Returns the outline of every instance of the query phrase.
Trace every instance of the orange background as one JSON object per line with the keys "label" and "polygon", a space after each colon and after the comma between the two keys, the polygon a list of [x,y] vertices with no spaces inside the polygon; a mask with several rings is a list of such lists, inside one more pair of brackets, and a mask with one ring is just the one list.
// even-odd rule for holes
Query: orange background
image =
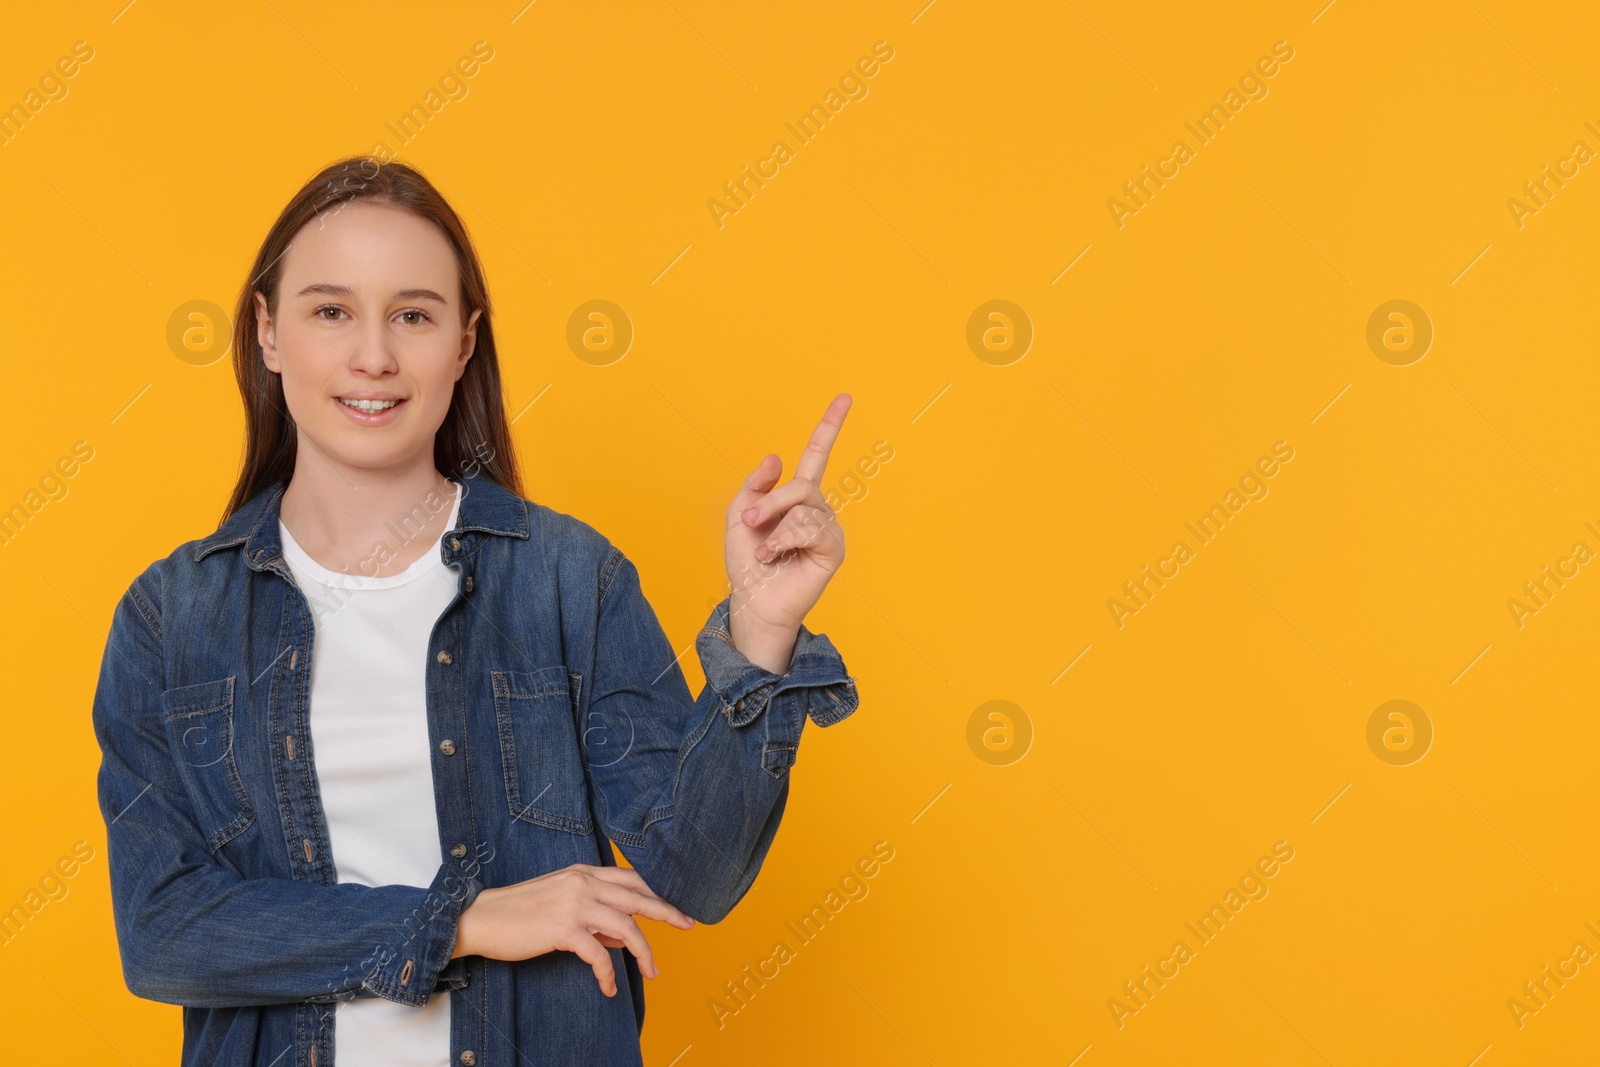
{"label": "orange background", "polygon": [[[1600,929],[1595,646],[1600,567],[1591,561],[1520,625],[1507,603],[1581,542],[1598,551],[1594,256],[1600,177],[1588,163],[1521,223],[1507,203],[1600,127],[1595,7],[1505,3],[1187,5],[827,3],[780,8],[691,0],[631,4],[333,5],[284,0],[240,6],[114,1],[10,13],[0,43],[0,106],[21,101],[79,40],[94,54],[0,151],[5,227],[0,509],[20,503],[79,440],[94,454],[0,551],[11,731],[0,751],[0,908],[17,903],[81,840],[94,855],[0,952],[0,1060],[175,1063],[180,1009],[133,998],[123,987],[111,919],[89,706],[113,603],[143,566],[214,527],[238,466],[243,418],[227,360],[168,346],[169,318],[194,299],[231,307],[256,246],[291,192],[327,161],[383,143],[430,176],[463,214],[485,258],[529,494],[595,525],[631,555],[676,647],[685,645],[723,589],[720,517],[741,476],[775,450],[788,470],[832,394],[856,398],[829,469],[850,558],[807,624],[832,636],[862,688],[861,712],[803,745],[785,825],[755,890],[727,921],[684,934],[650,926],[664,976],[650,986],[644,1045],[649,1064],[978,1063],[1568,1064],[1591,1061],[1600,1032],[1600,968],[1591,961],[1520,1025],[1506,1003]],[[710,1006],[881,840],[894,857],[733,1016]],[[601,366],[568,348],[568,317],[595,298],[623,308],[635,335],[624,357]],[[894,54],[808,145],[785,130],[881,40]],[[1208,545],[1185,531],[1282,440],[1294,453]],[[387,129],[481,40],[494,55],[406,144]],[[1187,931],[1280,841],[1294,852],[1210,944]],[[1209,144],[1186,130],[1282,40],[1293,52]],[[1433,326],[1428,350],[1369,348],[1368,319],[1389,300],[1410,300]],[[969,318],[991,299],[1014,303],[1034,334],[1026,352],[968,346]],[[1369,718],[1392,699],[1414,703],[1434,734],[1425,754],[1368,744]],[[706,203],[782,138],[794,156],[720,228]],[[1183,539],[1194,554],[1120,629],[1106,603]],[[1183,139],[1193,156],[1119,228],[1108,202]],[[1135,1014],[1107,1004],[1182,939],[1194,954]]]}

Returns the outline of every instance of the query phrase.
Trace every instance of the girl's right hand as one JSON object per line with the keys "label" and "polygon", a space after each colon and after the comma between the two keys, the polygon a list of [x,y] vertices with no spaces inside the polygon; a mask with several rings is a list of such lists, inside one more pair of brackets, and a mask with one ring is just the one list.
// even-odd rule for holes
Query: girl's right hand
{"label": "girl's right hand", "polygon": [[578,864],[509,886],[482,889],[458,919],[457,937],[452,959],[471,954],[513,962],[560,950],[571,951],[590,964],[606,997],[614,996],[618,988],[608,948],[628,948],[639,961],[643,976],[653,978],[659,974],[649,944],[633,916],[642,915],[687,930],[695,924],[692,919],[654,893],[636,871],[627,868]]}

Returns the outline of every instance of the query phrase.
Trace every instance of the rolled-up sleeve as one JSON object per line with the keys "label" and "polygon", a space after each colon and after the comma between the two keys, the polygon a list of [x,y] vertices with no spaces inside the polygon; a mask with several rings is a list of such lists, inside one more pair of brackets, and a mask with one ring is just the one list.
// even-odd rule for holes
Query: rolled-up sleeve
{"label": "rolled-up sleeve", "polygon": [[612,739],[606,747],[589,746],[585,753],[604,829],[654,891],[699,921],[719,922],[748,890],[776,837],[805,721],[824,727],[843,720],[860,706],[857,685],[830,639],[801,627],[788,671],[781,676],[752,662],[733,645],[727,623],[732,595],[716,605],[694,640],[707,681],[697,697],[692,696],[672,646],[644,595],[635,565],[613,547],[601,571],[597,651],[585,720],[585,736]]}
{"label": "rolled-up sleeve", "polygon": [[707,681],[722,701],[731,726],[746,727],[766,711],[771,704],[781,702],[798,706],[814,725],[826,727],[845,719],[859,707],[859,696],[855,679],[849,675],[843,660],[826,634],[815,634],[801,625],[788,671],[781,676],[752,662],[733,643],[730,626],[731,594],[718,603],[695,640]]}

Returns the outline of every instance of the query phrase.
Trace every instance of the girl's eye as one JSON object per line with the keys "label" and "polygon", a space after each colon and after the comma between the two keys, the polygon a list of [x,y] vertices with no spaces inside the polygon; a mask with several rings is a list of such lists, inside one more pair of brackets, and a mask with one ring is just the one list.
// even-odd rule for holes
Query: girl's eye
{"label": "girl's eye", "polygon": [[401,316],[418,316],[421,321],[409,322],[408,325],[420,325],[422,320],[423,321],[431,321],[431,317],[426,312],[419,309],[409,309],[400,313]]}
{"label": "girl's eye", "polygon": [[[324,311],[342,312],[343,309],[333,305],[326,305],[316,309],[313,314],[321,318]],[[325,321],[333,321],[335,320],[325,318]]]}

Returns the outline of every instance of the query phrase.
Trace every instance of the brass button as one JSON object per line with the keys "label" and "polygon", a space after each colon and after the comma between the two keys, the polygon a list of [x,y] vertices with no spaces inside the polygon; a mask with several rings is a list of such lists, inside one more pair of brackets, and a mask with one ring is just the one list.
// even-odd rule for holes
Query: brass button
{"label": "brass button", "polygon": [[440,650],[436,656],[437,663],[448,665],[452,663],[453,659],[451,653],[446,650]]}
{"label": "brass button", "polygon": [[[461,547],[459,539],[452,537],[449,542],[452,550],[459,551]],[[463,1057],[468,1054],[463,1053]]]}
{"label": "brass button", "polygon": [[467,849],[463,843],[457,843],[451,846],[450,851],[451,855],[456,858],[461,858],[465,856]]}
{"label": "brass button", "polygon": [[472,592],[474,588],[474,578],[470,575],[465,578],[464,587],[467,592]]}
{"label": "brass button", "polygon": [[459,1057],[460,1063],[467,1067],[473,1067],[477,1061],[477,1056],[475,1052],[469,1049],[462,1052]]}
{"label": "brass button", "polygon": [[447,739],[440,742],[439,749],[443,755],[448,756],[453,755],[456,751],[456,745],[453,740]]}

